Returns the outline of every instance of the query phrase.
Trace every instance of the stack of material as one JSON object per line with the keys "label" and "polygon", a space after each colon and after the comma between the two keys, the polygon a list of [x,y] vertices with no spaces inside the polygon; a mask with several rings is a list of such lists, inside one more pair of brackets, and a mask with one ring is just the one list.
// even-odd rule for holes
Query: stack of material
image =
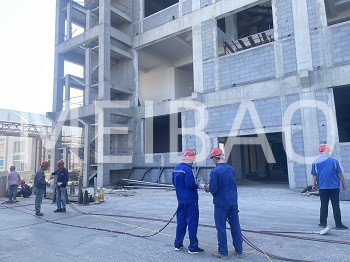
{"label": "stack of material", "polygon": [[143,181],[126,179],[121,179],[115,183],[116,188],[135,189],[163,189],[172,190],[174,189],[173,185],[167,184],[155,183]]}

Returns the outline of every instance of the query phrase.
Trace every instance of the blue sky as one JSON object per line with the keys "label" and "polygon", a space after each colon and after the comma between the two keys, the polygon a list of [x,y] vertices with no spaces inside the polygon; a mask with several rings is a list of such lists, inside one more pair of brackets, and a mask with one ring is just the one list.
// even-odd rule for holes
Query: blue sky
{"label": "blue sky", "polygon": [[0,33],[1,37],[0,44],[0,91],[0,108],[16,110],[44,114],[52,109],[53,78],[54,56],[55,14],[55,0],[0,0]]}

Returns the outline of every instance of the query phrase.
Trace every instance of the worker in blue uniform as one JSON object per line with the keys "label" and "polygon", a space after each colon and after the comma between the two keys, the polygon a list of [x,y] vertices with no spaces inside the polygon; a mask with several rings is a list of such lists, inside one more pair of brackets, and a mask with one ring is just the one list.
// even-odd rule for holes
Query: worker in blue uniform
{"label": "worker in blue uniform", "polygon": [[328,210],[329,200],[331,201],[335,223],[337,229],[349,229],[342,222],[340,207],[339,203],[340,181],[344,190],[346,189],[345,179],[341,169],[338,161],[334,158],[330,157],[331,151],[327,144],[321,144],[319,147],[319,152],[322,154],[313,162],[311,172],[312,175],[313,189],[319,188],[319,192],[321,205],[320,210],[320,221],[319,226],[326,227],[327,225]]}
{"label": "worker in blue uniform", "polygon": [[192,166],[195,159],[195,152],[191,150],[186,150],[183,154],[183,161],[174,168],[172,174],[172,182],[175,188],[178,202],[177,215],[176,236],[174,241],[175,251],[179,251],[184,247],[183,242],[186,232],[188,226],[189,245],[188,248],[188,253],[191,254],[203,253],[204,250],[198,246],[197,234],[199,217],[198,196],[198,186],[196,183],[192,170]]}
{"label": "worker in blue uniform", "polygon": [[57,162],[57,165],[58,169],[52,173],[53,176],[57,175],[56,194],[56,199],[57,209],[54,211],[55,213],[60,212],[66,212],[67,194],[67,186],[69,178],[68,170],[64,167],[64,162],[62,159]]}
{"label": "worker in blue uniform", "polygon": [[235,171],[233,167],[225,162],[223,151],[219,148],[214,148],[211,153],[210,157],[215,165],[215,168],[211,171],[209,185],[206,185],[205,190],[213,195],[214,213],[215,226],[217,231],[218,245],[218,251],[215,251],[211,254],[215,257],[227,260],[228,258],[228,251],[226,227],[226,221],[228,221],[233,241],[233,245],[235,249],[235,253],[237,257],[242,258],[243,246],[242,248],[243,240],[239,220],[238,211],[237,188],[235,180]]}

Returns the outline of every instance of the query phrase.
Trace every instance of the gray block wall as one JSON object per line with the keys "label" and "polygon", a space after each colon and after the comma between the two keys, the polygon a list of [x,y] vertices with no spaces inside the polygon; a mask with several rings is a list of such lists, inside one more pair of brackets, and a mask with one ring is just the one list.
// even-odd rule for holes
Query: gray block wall
{"label": "gray block wall", "polygon": [[203,88],[204,92],[211,91],[215,90],[215,63],[214,61],[210,61],[208,62],[204,62],[203,65]]}
{"label": "gray block wall", "polygon": [[262,46],[261,46],[250,49],[234,54],[224,56],[219,58],[219,86],[223,88],[231,86],[235,84],[240,84],[260,81],[273,78],[275,77],[275,71],[274,48],[273,44],[267,44]]}
{"label": "gray block wall", "polygon": [[149,30],[164,24],[177,18],[179,13],[178,8],[178,4],[176,4],[163,10],[150,16],[145,18],[143,22],[143,31],[145,32]]}
{"label": "gray block wall", "polygon": [[350,23],[349,22],[342,24],[338,24],[330,28],[332,37],[333,43],[332,47],[334,64],[338,65],[350,62]]}
{"label": "gray block wall", "polygon": [[[324,111],[318,110],[317,111],[318,122],[318,126],[320,142],[327,141],[327,128],[328,128],[327,124],[326,117],[323,112]],[[327,95],[326,90],[318,90],[316,91],[315,92],[315,96],[316,100],[323,101],[321,102],[327,103]]]}
{"label": "gray block wall", "polygon": [[310,37],[312,52],[312,56],[313,68],[315,68],[323,66],[321,63],[321,56],[322,48],[321,37],[322,37],[320,32],[319,31],[315,31],[310,33]]}
{"label": "gray block wall", "polygon": [[202,8],[211,4],[212,4],[212,0],[200,0],[200,7]]}
{"label": "gray block wall", "polygon": [[[226,105],[208,108],[208,124],[205,132],[214,133],[221,133],[223,132],[228,133],[231,129],[236,118],[237,111],[241,105],[240,103]],[[262,125],[265,127],[272,127],[281,126],[282,120],[282,110],[281,105],[280,98],[276,97],[272,98],[258,100],[254,101],[254,105],[257,112]],[[247,110],[244,117],[240,127],[241,130],[250,130],[255,128],[254,124],[256,124],[256,122],[252,120],[252,117]]]}
{"label": "gray block wall", "polygon": [[191,12],[192,12],[192,0],[186,0],[182,2],[182,15],[185,15]]}
{"label": "gray block wall", "polygon": [[297,72],[297,62],[295,46],[295,42],[294,38],[288,38],[282,42],[283,50],[283,59],[284,71],[286,75],[289,75]]}
{"label": "gray block wall", "polygon": [[[344,173],[347,173],[346,179],[350,179],[350,146],[349,144],[345,144],[340,146],[341,164],[342,168]],[[349,190],[350,188],[350,184],[348,184]]]}
{"label": "gray block wall", "polygon": [[344,144],[340,146],[341,159],[340,163],[342,167],[343,170],[342,170],[345,177],[345,182],[347,186],[347,190],[340,190],[340,200],[345,200],[349,201],[350,199],[350,145],[348,144],[344,145]]}
{"label": "gray block wall", "polygon": [[[284,97],[280,98],[282,99],[282,103],[283,111],[284,113],[290,105],[291,106],[294,103],[299,101],[300,99],[298,94],[294,94],[292,95],[288,95]],[[289,123],[293,126],[298,126],[302,124],[301,113],[300,109],[299,111],[298,109],[293,115],[291,119],[291,122],[293,123]]]}
{"label": "gray block wall", "polygon": [[139,21],[141,19],[140,14],[140,3],[142,3],[138,0],[133,0],[132,3],[132,17],[133,21]]}
{"label": "gray block wall", "polygon": [[213,29],[217,27],[216,21],[217,20],[213,19],[212,20],[208,20],[204,22],[202,22],[202,35],[201,33],[202,39],[202,53],[203,61],[205,61],[214,58],[216,55],[214,45],[216,45],[216,39],[214,39],[213,33]]}
{"label": "gray block wall", "polygon": [[280,39],[287,37],[293,34],[294,30],[293,20],[292,7],[292,0],[276,0],[276,14],[277,18],[278,34]]}
{"label": "gray block wall", "polygon": [[309,21],[309,25],[310,31],[311,31],[319,27],[319,16],[318,7],[315,0],[307,0],[308,17]]}
{"label": "gray block wall", "polygon": [[[182,119],[182,126],[186,128],[190,128],[195,127],[196,123],[195,122],[195,115],[194,111],[186,111],[181,113],[183,114],[181,115]],[[186,149],[190,149],[194,150],[196,147],[196,143],[195,141],[196,137],[192,135],[184,135],[183,138],[183,147]]]}

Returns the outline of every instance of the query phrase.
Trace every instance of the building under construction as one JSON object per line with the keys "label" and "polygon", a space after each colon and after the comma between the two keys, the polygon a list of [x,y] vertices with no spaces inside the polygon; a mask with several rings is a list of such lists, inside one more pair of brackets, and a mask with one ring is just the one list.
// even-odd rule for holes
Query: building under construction
{"label": "building under construction", "polygon": [[[236,168],[237,178],[270,181],[288,182],[290,187],[304,187],[310,183],[310,158],[317,155],[319,143],[325,141],[335,145],[333,154],[340,161],[346,177],[350,171],[350,0],[112,0],[56,0],[56,34],[53,112],[48,115],[55,121],[54,136],[57,142],[54,159],[57,160],[72,149],[61,146],[61,126],[82,127],[84,146],[75,152],[83,161],[84,186],[96,173],[99,186],[108,185],[121,178],[128,178],[167,183],[171,181],[170,172],[184,149],[196,150],[198,154],[207,155],[212,147],[224,147],[227,161]],[[195,166],[196,175],[205,179],[212,164],[210,159],[201,156]]]}

